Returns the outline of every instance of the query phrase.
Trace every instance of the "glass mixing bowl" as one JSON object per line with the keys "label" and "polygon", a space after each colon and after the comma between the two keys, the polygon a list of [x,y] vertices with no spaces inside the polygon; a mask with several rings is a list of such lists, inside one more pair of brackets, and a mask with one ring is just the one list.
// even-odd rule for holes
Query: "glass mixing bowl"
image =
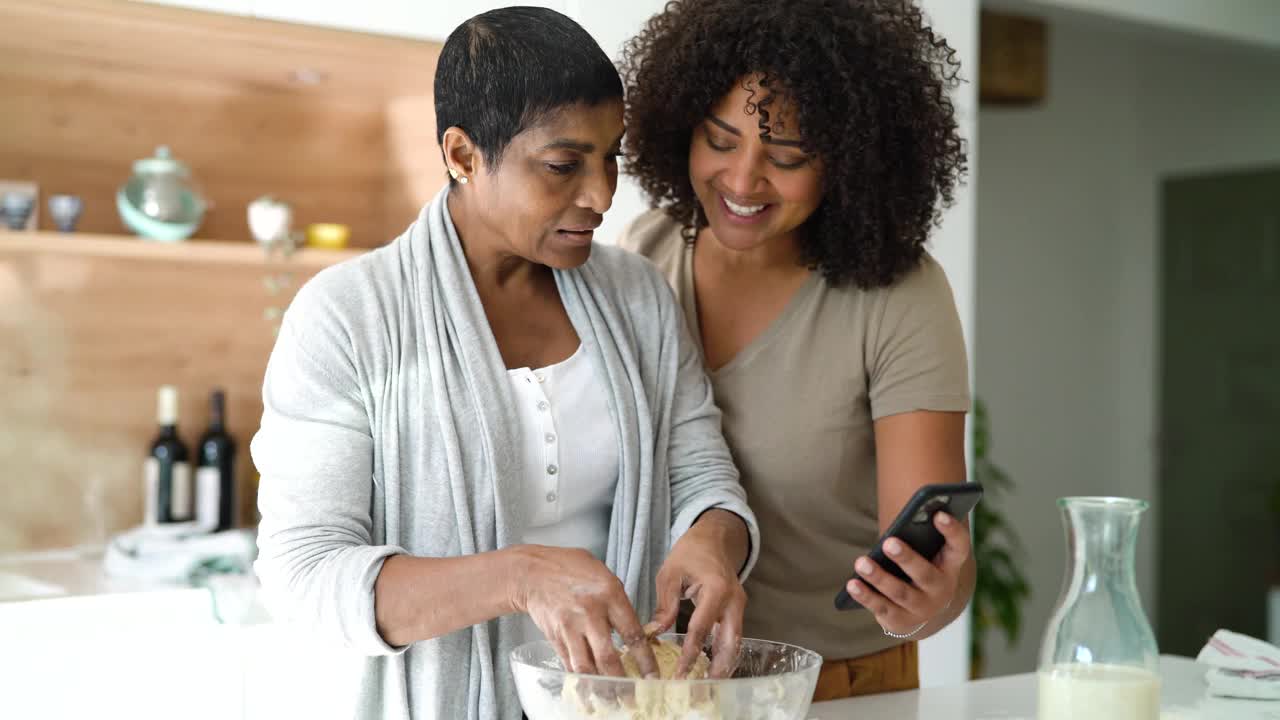
{"label": "glass mixing bowl", "polygon": [[[512,651],[511,662],[520,701],[529,720],[806,720],[822,661],[819,654],[796,646],[761,640],[743,639],[737,671],[731,678],[699,680],[647,680],[576,674],[565,671],[552,646],[545,641],[528,642]],[[685,636],[670,633],[661,638],[682,645]]]}

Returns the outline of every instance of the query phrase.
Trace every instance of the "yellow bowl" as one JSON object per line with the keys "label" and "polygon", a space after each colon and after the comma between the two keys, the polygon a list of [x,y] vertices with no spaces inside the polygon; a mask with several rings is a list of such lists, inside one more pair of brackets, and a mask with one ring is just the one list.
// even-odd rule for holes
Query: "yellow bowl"
{"label": "yellow bowl", "polygon": [[350,235],[350,229],[347,225],[335,223],[314,223],[307,226],[307,245],[314,248],[331,249],[341,249],[347,246]]}

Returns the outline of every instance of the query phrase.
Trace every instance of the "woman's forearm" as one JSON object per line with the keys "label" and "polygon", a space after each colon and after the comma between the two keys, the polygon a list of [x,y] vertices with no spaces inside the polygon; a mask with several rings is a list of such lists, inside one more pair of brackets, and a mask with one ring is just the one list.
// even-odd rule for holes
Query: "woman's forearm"
{"label": "woman's forearm", "polygon": [[376,624],[382,640],[395,647],[448,634],[516,611],[511,592],[512,580],[519,572],[518,547],[460,557],[430,558],[397,555],[386,558],[374,586]]}
{"label": "woman's forearm", "polygon": [[728,568],[739,573],[747,561],[750,550],[750,537],[746,521],[734,513],[719,508],[709,510],[702,514],[690,529],[689,534],[704,535],[719,551],[725,559]]}

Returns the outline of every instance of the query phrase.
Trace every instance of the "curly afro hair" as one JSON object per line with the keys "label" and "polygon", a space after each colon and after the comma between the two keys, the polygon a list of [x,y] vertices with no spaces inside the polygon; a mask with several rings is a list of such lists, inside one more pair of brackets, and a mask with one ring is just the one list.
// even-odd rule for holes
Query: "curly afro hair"
{"label": "curly afro hair", "polygon": [[740,78],[757,73],[766,96],[755,102],[762,138],[771,132],[768,107],[773,97],[786,97],[796,109],[796,120],[807,151],[820,157],[824,165],[822,201],[802,230],[802,261],[836,286],[852,282],[861,288],[887,287],[919,263],[927,239],[967,169],[965,151],[948,91],[959,82],[955,51],[929,27],[920,9],[910,0],[685,0],[668,3],[624,49],[622,70],[627,90],[627,171],[636,177],[653,202],[683,226],[690,241],[706,223],[688,176],[688,157],[693,130]]}

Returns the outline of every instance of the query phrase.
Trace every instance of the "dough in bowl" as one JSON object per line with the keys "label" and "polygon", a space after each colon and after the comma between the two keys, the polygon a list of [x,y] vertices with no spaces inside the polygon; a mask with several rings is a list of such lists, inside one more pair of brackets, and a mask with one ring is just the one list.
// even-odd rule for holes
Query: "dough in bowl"
{"label": "dough in bowl", "polygon": [[[651,640],[650,645],[658,665],[660,679],[669,680],[674,678],[682,650],[681,646],[667,640]],[[709,659],[705,653],[700,651],[686,678],[692,680],[707,678],[709,673]],[[622,661],[627,677],[634,678],[642,678],[636,659],[625,645],[622,649]]]}
{"label": "dough in bowl", "polygon": [[673,680],[681,653],[681,646],[666,640],[651,640],[650,644],[658,664],[661,679],[643,679],[635,659],[626,647],[622,648],[622,663],[627,677],[634,679],[634,684],[625,691],[609,680],[569,675],[565,680],[562,694],[563,710],[560,720],[719,720],[721,716],[717,690],[708,684],[684,681],[707,679],[710,662],[705,652],[699,653],[686,678]]}

